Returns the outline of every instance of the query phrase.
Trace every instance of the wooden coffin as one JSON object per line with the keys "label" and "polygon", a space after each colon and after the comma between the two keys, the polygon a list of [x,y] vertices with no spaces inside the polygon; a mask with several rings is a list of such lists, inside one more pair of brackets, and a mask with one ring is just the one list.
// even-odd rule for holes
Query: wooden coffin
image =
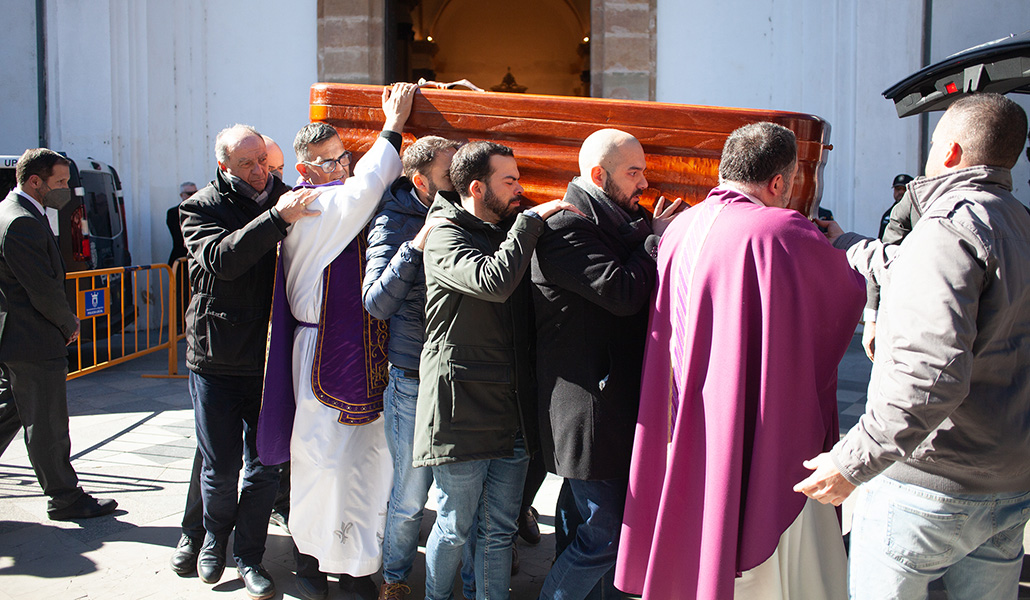
{"label": "wooden coffin", "polygon": [[[569,181],[578,174],[577,152],[583,139],[596,130],[609,127],[625,131],[640,139],[647,157],[646,177],[650,186],[641,202],[650,208],[657,196],[681,197],[691,204],[702,201],[718,179],[718,163],[725,140],[732,131],[750,122],[771,121],[792,129],[798,137],[799,168],[789,205],[807,216],[818,206],[822,188],[822,173],[827,157],[830,125],[819,117],[799,113],[590,98],[429,89],[422,89],[417,95],[404,132],[405,144],[427,134],[458,140],[490,140],[510,146],[514,149],[527,199],[534,203],[562,197]],[[359,156],[372,145],[382,128],[381,86],[319,83],[312,86],[310,97],[310,120],[327,122],[338,129],[346,148]]]}

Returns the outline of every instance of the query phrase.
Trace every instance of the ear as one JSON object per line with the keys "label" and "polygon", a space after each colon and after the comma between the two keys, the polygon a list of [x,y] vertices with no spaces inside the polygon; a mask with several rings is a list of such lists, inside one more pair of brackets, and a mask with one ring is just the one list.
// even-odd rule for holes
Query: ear
{"label": "ear", "polygon": [[948,168],[954,168],[961,165],[963,152],[959,143],[953,141],[949,141],[947,150],[944,157],[944,166]]}
{"label": "ear", "polygon": [[768,191],[776,197],[780,197],[782,195],[785,185],[785,180],[782,174],[777,174],[768,182],[767,187]]}
{"label": "ear", "polygon": [[298,162],[295,167],[300,176],[306,180],[308,179],[308,171],[309,167],[306,164]]}
{"label": "ear", "polygon": [[604,168],[599,165],[596,165],[590,169],[590,179],[593,184],[602,189],[605,188],[607,174]]}
{"label": "ear", "polygon": [[225,163],[221,162],[222,161],[217,161],[218,166],[221,171],[226,172],[227,170]]}
{"label": "ear", "polygon": [[413,186],[425,194],[428,194],[428,182],[427,177],[415,170],[410,179]]}
{"label": "ear", "polygon": [[486,188],[486,184],[479,180],[473,180],[469,186],[469,196],[477,200],[481,200],[485,195]]}

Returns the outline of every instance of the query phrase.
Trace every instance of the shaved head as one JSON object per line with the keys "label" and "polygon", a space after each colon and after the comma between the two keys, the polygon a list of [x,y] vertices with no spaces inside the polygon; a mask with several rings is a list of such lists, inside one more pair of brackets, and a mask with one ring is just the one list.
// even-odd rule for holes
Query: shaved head
{"label": "shaved head", "polygon": [[635,211],[644,191],[647,187],[647,182],[644,172],[646,168],[646,158],[641,144],[634,136],[616,129],[603,129],[593,133],[584,140],[579,155],[580,178],[602,190],[610,200],[628,212]]}
{"label": "shaved head", "polygon": [[602,129],[593,133],[584,140],[580,150],[578,159],[581,177],[589,179],[592,168],[599,165],[607,171],[613,171],[615,166],[626,152],[637,150],[642,154],[642,147],[635,137],[625,132],[615,129]]}
{"label": "shaved head", "polygon": [[283,152],[277,143],[269,136],[262,134],[262,137],[265,143],[268,156],[268,164],[269,170],[282,180],[285,160]]}

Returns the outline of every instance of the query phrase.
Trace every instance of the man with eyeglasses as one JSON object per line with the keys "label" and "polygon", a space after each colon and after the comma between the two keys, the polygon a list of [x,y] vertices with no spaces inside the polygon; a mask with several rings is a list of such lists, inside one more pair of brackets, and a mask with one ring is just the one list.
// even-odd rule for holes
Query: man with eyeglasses
{"label": "man with eyeglasses", "polygon": [[350,159],[336,130],[324,123],[312,123],[299,130],[294,146],[304,187],[314,187],[321,192],[312,207],[321,211],[321,218],[292,229],[281,245],[257,446],[263,461],[274,463],[291,462],[291,507],[288,524],[294,541],[298,591],[307,599],[328,598],[327,573],[340,573],[340,586],[353,597],[374,600],[378,591],[370,576],[380,569],[387,506],[394,474],[382,418],[382,394],[387,382],[386,323],[369,318],[361,307],[361,276],[363,272],[364,236],[359,233],[371,218],[385,190],[401,174],[401,134],[416,87],[412,84],[398,84],[384,91],[383,108],[386,118],[381,137],[368,149],[350,178]]}
{"label": "man with eyeglasses", "polygon": [[294,149],[298,159],[296,167],[302,181],[298,182],[316,185],[345,180],[350,174],[351,153],[344,149],[344,145],[335,128],[325,123],[315,122],[304,126],[298,133],[294,142]]}
{"label": "man with eyeglasses", "polygon": [[197,192],[198,189],[195,183],[191,181],[185,181],[180,186],[179,201],[166,212],[166,224],[169,230],[172,240],[172,248],[168,260],[168,264],[172,265],[177,258],[182,258],[188,256],[186,250],[179,222],[179,214],[178,212],[179,204],[184,201]]}

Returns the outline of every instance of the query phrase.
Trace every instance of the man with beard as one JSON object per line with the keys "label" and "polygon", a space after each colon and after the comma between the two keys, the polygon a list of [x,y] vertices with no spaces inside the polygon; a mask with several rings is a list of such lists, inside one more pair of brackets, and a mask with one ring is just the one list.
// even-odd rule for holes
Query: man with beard
{"label": "man with beard", "polygon": [[69,161],[49,149],[28,149],[16,163],[16,186],[0,204],[0,455],[22,429],[29,459],[43,492],[49,497],[48,515],[51,520],[66,520],[96,517],[112,513],[118,504],[112,499],[97,499],[83,492],[70,461],[69,419],[66,395],[67,346],[79,337],[79,320],[70,309],[65,294],[65,271],[60,251],[43,208],[61,209],[70,199],[68,181],[70,176]]}
{"label": "man with beard", "polygon": [[417,550],[422,513],[433,480],[431,468],[412,466],[412,449],[419,380],[419,359],[425,335],[425,277],[422,264],[426,235],[434,223],[426,221],[426,214],[438,191],[453,191],[448,171],[459,143],[436,136],[425,136],[406,149],[402,159],[404,174],[393,183],[383,196],[381,209],[369,231],[362,304],[372,317],[390,321],[389,353],[389,381],[383,396],[387,440],[393,460],[394,475],[383,543],[383,583],[380,600],[401,599],[410,588],[406,584]]}
{"label": "man with beard", "polygon": [[529,295],[523,280],[545,219],[560,210],[577,210],[566,202],[557,199],[519,213],[522,197],[518,168],[511,148],[489,142],[472,142],[456,152],[449,172],[456,192],[439,192],[428,216],[447,219],[429,232],[423,253],[426,282],[426,340],[422,350],[413,453],[415,467],[430,466],[438,488],[438,516],[427,544],[427,600],[449,600],[462,550],[477,516],[475,560],[477,598],[506,599],[509,595],[511,551],[528,459],[536,429],[535,399],[529,364]]}
{"label": "man with beard", "polygon": [[641,369],[651,295],[656,277],[655,257],[659,238],[681,205],[679,198],[669,206],[659,198],[654,219],[637,204],[647,186],[645,153],[637,138],[616,129],[603,129],[586,137],[579,154],[580,175],[570,183],[564,199],[581,210],[585,218],[566,211],[548,221],[538,243],[532,266],[533,295],[537,329],[537,363],[540,433],[544,459],[550,471],[566,478],[557,509],[563,523],[574,524],[541,590],[541,599],[583,600],[596,585],[614,594],[613,578],[639,398]]}

